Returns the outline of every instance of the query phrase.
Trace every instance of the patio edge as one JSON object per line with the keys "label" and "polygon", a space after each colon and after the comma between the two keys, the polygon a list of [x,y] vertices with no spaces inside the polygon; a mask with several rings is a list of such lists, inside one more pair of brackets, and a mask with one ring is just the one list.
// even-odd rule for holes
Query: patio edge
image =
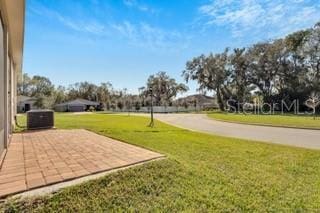
{"label": "patio edge", "polygon": [[115,172],[142,165],[151,162],[166,159],[166,155],[162,155],[162,156],[155,157],[150,159],[139,161],[134,163],[105,170],[100,171],[87,175],[80,176],[75,178],[68,179],[64,181],[61,181],[53,183],[49,185],[42,186],[28,190],[26,190],[6,195],[2,197],[1,196],[1,200],[20,198],[24,198],[34,196],[42,196],[48,194],[53,193],[63,188],[80,184],[86,182],[90,180],[94,180]]}

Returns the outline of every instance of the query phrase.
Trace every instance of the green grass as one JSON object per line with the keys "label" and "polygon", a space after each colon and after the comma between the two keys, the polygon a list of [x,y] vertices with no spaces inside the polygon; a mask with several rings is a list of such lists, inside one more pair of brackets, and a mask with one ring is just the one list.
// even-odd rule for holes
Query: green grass
{"label": "green grass", "polygon": [[290,127],[301,128],[320,129],[320,119],[318,118],[314,119],[312,116],[304,115],[283,114],[283,115],[276,114],[274,115],[267,115],[259,114],[261,115],[253,114],[249,114],[229,113],[216,112],[212,113],[209,113],[208,116],[215,119],[226,121],[241,123],[266,125],[275,126]]}
{"label": "green grass", "polygon": [[148,118],[120,115],[95,114],[89,115],[68,115],[58,114],[56,118],[56,127],[61,128],[85,128],[101,134],[115,138],[160,152],[167,155],[167,159],[154,162],[112,174],[80,185],[67,188],[53,195],[41,197],[20,201],[11,200],[2,205],[2,210],[9,212],[31,211],[46,212],[95,212],[118,211],[151,212],[155,211],[172,212],[182,211],[189,212],[232,211],[312,211],[320,210],[320,151],[260,143],[215,136],[188,131],[157,122],[154,128],[146,127],[148,123]]}

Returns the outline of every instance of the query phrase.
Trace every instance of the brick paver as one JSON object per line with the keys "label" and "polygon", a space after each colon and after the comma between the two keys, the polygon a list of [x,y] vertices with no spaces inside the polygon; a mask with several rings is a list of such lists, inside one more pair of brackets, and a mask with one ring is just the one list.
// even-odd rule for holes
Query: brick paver
{"label": "brick paver", "polygon": [[104,171],[126,166],[145,161],[157,158],[163,156],[157,153],[138,147],[105,137],[86,130],[45,130],[13,134],[7,154],[0,170],[0,197],[2,197],[31,189],[72,179]]}

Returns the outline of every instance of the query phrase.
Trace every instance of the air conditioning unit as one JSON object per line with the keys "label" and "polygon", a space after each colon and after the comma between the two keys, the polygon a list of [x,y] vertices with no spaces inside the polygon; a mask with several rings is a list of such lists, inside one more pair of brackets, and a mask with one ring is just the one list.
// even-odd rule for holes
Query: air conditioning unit
{"label": "air conditioning unit", "polygon": [[29,130],[40,129],[44,129],[53,128],[54,126],[54,112],[51,110],[31,110],[27,112],[27,129]]}

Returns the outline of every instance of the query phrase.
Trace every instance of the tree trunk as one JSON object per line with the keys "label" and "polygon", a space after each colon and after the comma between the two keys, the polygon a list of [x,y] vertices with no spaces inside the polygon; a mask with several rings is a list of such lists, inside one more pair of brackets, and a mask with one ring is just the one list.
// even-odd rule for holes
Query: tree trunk
{"label": "tree trunk", "polygon": [[217,100],[219,107],[219,108],[221,111],[225,111],[224,104],[222,99],[221,92],[220,88],[218,86],[216,93],[217,91]]}

